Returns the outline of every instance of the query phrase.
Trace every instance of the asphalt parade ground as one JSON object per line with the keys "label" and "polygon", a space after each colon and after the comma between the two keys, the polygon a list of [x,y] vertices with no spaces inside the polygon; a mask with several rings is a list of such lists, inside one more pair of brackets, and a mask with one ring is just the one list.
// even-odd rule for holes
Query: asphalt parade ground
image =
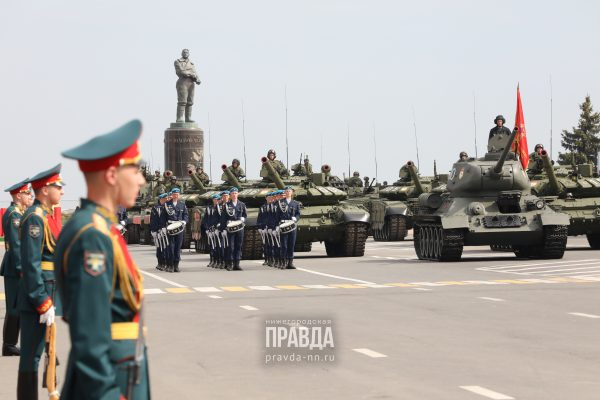
{"label": "asphalt parade ground", "polygon": [[[484,247],[466,247],[460,263],[417,261],[411,241],[390,243],[368,241],[364,258],[326,258],[323,245],[315,244],[311,253],[297,253],[296,270],[277,270],[262,265],[262,261],[242,261],[243,272],[207,269],[208,255],[183,250],[180,274],[156,271],[153,246],[130,246],[131,253],[144,274],[152,394],[155,399],[459,399],[596,400],[600,398],[600,253],[589,249],[584,238],[569,238],[569,249],[562,260],[517,260],[512,253],[494,252]],[[265,343],[266,321],[287,320],[298,321],[330,320],[334,341],[333,360],[267,361],[269,350]],[[0,399],[15,398],[18,357],[0,357]],[[58,354],[64,364],[57,369],[61,377],[68,352],[68,330],[61,320],[58,329]]]}

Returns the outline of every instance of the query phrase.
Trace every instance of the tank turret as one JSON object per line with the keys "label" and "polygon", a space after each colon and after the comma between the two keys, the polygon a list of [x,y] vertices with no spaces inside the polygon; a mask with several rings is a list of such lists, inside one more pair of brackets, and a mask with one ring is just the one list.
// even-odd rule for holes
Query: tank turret
{"label": "tank turret", "polygon": [[224,164],[221,167],[224,173],[227,177],[227,182],[233,186],[237,187],[239,189],[243,187],[237,178],[227,166],[228,165]]}
{"label": "tank turret", "polygon": [[267,157],[262,157],[261,160],[263,165],[267,169],[268,173],[268,177],[273,181],[278,189],[282,189],[286,186],[280,176],[270,163],[268,161]]}
{"label": "tank turret", "polygon": [[553,195],[558,195],[561,191],[558,179],[557,179],[552,163],[548,154],[545,150],[541,150],[541,156],[544,169],[547,175],[549,187]]}
{"label": "tank turret", "polygon": [[188,174],[193,182],[199,190],[205,190],[205,187],[201,180],[200,180],[198,176],[194,171],[193,169],[188,169]]}
{"label": "tank turret", "polygon": [[413,183],[415,187],[414,194],[416,196],[417,196],[425,191],[423,186],[420,180],[414,164],[412,161],[408,161],[407,164],[406,164]]}

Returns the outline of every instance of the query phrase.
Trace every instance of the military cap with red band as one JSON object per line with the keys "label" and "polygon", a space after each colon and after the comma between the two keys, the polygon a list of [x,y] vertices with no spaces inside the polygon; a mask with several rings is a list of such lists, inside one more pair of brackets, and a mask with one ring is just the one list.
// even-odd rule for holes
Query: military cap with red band
{"label": "military cap with red band", "polygon": [[4,190],[5,192],[9,192],[11,195],[15,195],[21,193],[26,193],[30,191],[29,179],[28,178]]}
{"label": "military cap with red band", "polygon": [[63,182],[60,174],[62,165],[60,163],[55,166],[45,171],[41,172],[27,181],[35,191],[43,187],[48,186],[56,186],[60,187],[65,186],[65,183]]}
{"label": "military cap with red band", "polygon": [[142,123],[138,120],[132,120],[126,124],[110,132],[95,137],[83,144],[62,153],[64,157],[78,161],[81,172],[92,172],[104,170],[110,167],[116,167],[128,165],[139,165],[141,158],[139,140],[142,130]]}

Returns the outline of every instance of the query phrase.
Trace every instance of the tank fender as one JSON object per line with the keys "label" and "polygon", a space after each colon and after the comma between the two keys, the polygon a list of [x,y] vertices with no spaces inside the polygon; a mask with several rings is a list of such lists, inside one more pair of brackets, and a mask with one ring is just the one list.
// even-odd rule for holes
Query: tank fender
{"label": "tank fender", "polygon": [[543,226],[552,225],[563,225],[567,226],[570,225],[570,218],[568,214],[560,213],[545,213],[539,214]]}
{"label": "tank fender", "polygon": [[390,206],[386,207],[385,214],[386,216],[397,215],[403,215],[405,216],[411,214],[409,211],[407,206],[401,205],[397,205],[393,206]]}
{"label": "tank fender", "polygon": [[368,212],[360,210],[341,210],[341,215],[345,223],[354,222],[359,222],[370,223],[370,215]]}
{"label": "tank fender", "polygon": [[442,223],[442,228],[446,229],[469,228],[469,220],[468,216],[464,215],[458,215],[454,216],[442,217],[441,221]]}

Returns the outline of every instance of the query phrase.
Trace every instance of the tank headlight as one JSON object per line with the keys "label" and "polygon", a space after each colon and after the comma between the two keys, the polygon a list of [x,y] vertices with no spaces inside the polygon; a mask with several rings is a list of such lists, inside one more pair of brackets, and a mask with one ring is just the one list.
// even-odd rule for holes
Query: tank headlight
{"label": "tank headlight", "polygon": [[539,210],[543,209],[545,206],[545,201],[543,199],[539,199],[535,201],[535,207]]}
{"label": "tank headlight", "polygon": [[469,205],[469,209],[472,215],[484,215],[485,213],[485,208],[483,204],[478,202],[474,202]]}

